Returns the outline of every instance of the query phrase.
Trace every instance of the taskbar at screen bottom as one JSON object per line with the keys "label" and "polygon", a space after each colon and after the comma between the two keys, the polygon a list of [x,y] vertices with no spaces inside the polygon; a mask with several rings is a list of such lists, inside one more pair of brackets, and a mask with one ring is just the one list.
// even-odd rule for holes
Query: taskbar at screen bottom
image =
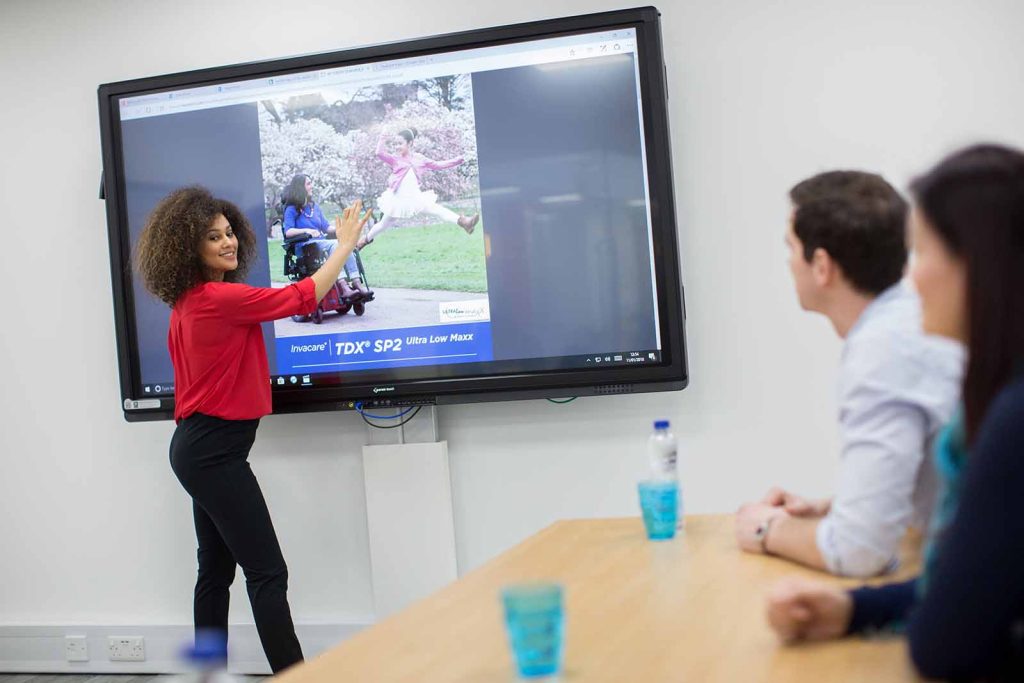
{"label": "taskbar at screen bottom", "polygon": [[[485,364],[460,364],[444,366],[448,370],[455,368],[466,370],[465,377],[511,374],[521,374],[533,372],[586,369],[612,366],[659,365],[662,361],[662,354],[660,350],[630,350],[568,356],[498,361],[492,361]],[[270,382],[274,388],[287,389],[330,386],[353,382],[363,383],[359,373],[332,373],[320,373],[271,375]],[[396,379],[396,381],[420,379],[415,377]]]}
{"label": "taskbar at screen bottom", "polygon": [[143,384],[141,388],[143,397],[150,398],[171,397],[174,393],[175,386],[173,381],[159,383]]}
{"label": "taskbar at screen bottom", "polygon": [[[507,361],[490,361],[483,372],[467,372],[467,377],[483,375],[521,373],[544,371],[571,370],[621,366],[656,365],[662,362],[661,350],[630,350],[567,356]],[[360,379],[361,372],[328,373],[276,374],[270,376],[270,383],[273,388],[287,389],[332,386]],[[174,382],[169,382],[142,384],[142,398],[171,398],[174,393]],[[460,364],[456,366],[444,366],[449,370],[455,367],[470,370],[466,365]]]}

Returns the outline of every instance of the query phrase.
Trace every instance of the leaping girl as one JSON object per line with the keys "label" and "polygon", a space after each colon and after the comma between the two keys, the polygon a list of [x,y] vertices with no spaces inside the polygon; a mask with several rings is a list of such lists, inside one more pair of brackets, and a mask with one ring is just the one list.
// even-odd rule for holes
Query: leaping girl
{"label": "leaping girl", "polygon": [[397,136],[398,146],[398,155],[389,154],[385,148],[385,135],[382,130],[376,145],[376,156],[391,167],[392,172],[388,180],[387,189],[378,197],[378,205],[384,215],[357,244],[357,248],[361,248],[372,242],[376,237],[400,220],[424,213],[439,217],[446,222],[456,224],[465,230],[467,234],[472,234],[480,217],[479,213],[469,216],[457,214],[453,211],[438,204],[436,192],[422,190],[419,183],[420,177],[426,171],[452,168],[464,162],[461,156],[446,160],[435,161],[413,150],[413,145],[418,133],[414,127],[399,131]]}

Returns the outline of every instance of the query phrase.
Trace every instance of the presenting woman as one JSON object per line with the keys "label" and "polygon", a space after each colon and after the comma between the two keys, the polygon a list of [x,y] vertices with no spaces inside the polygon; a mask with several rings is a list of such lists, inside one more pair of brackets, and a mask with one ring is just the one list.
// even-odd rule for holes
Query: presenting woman
{"label": "presenting woman", "polygon": [[923,677],[959,680],[1024,681],[1024,513],[1019,504],[1024,495],[1024,153],[1003,147],[981,145],[953,154],[912,185],[916,202],[912,231],[914,252],[913,279],[921,296],[923,330],[964,342],[970,350],[963,386],[963,409],[939,437],[934,458],[944,486],[933,518],[920,576],[912,581],[849,591],[833,584],[796,579],[777,586],[768,600],[768,621],[785,640],[816,640],[876,631],[906,632],[913,661]]}
{"label": "presenting woman", "polygon": [[460,215],[438,204],[436,193],[422,190],[419,183],[420,177],[427,171],[453,168],[465,162],[462,157],[439,161],[432,160],[414,150],[414,142],[418,134],[415,128],[402,129],[396,137],[397,143],[397,155],[388,154],[385,147],[385,135],[383,130],[378,139],[375,152],[378,157],[392,169],[386,190],[379,196],[377,203],[384,216],[357,244],[357,248],[363,247],[401,219],[412,217],[420,213],[426,213],[463,228],[467,234],[472,234],[480,217],[478,213],[472,216]]}
{"label": "presenting woman", "polygon": [[287,603],[287,570],[266,503],[247,460],[261,417],[271,412],[269,369],[260,323],[298,314],[310,314],[336,281],[366,221],[358,201],[335,222],[339,244],[320,269],[310,277],[282,288],[258,288],[241,283],[256,255],[254,234],[244,214],[234,205],[197,186],[175,191],[158,204],[148,219],[136,251],[136,266],[148,290],[172,307],[168,339],[175,380],[175,431],[170,444],[170,461],[175,474],[193,501],[193,513],[198,545],[198,575],[194,597],[195,629],[216,629],[227,633],[229,592],[237,564],[242,567],[259,637],[274,673],[303,659]]}
{"label": "presenting woman", "polygon": [[[331,239],[334,228],[325,217],[319,205],[312,198],[312,182],[309,176],[302,174],[296,174],[282,193],[282,201],[284,205],[283,226],[284,237],[291,238],[308,235],[310,239],[300,244],[300,249],[312,246],[329,257],[336,245],[335,239]],[[338,279],[343,297],[353,303],[373,299],[372,293],[363,283],[354,254],[350,254],[345,263],[344,269],[346,277]]]}

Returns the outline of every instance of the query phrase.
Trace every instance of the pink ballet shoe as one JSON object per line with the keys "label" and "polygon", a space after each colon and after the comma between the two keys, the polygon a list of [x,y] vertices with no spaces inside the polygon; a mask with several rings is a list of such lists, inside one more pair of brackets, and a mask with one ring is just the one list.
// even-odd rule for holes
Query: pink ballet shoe
{"label": "pink ballet shoe", "polygon": [[481,214],[477,213],[470,217],[463,215],[458,218],[458,225],[464,229],[468,235],[472,235],[479,220]]}

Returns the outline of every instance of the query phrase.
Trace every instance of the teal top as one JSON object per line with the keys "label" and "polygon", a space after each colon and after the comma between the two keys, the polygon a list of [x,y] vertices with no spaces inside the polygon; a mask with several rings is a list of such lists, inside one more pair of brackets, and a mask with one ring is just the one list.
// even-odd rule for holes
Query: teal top
{"label": "teal top", "polygon": [[922,570],[916,585],[916,594],[918,599],[924,596],[928,588],[929,578],[933,571],[937,549],[941,541],[941,537],[952,521],[958,508],[962,486],[962,474],[967,458],[966,440],[963,422],[963,408],[961,407],[941,431],[936,441],[934,453],[934,462],[940,478],[940,487],[938,501],[931,518],[924,545]]}

